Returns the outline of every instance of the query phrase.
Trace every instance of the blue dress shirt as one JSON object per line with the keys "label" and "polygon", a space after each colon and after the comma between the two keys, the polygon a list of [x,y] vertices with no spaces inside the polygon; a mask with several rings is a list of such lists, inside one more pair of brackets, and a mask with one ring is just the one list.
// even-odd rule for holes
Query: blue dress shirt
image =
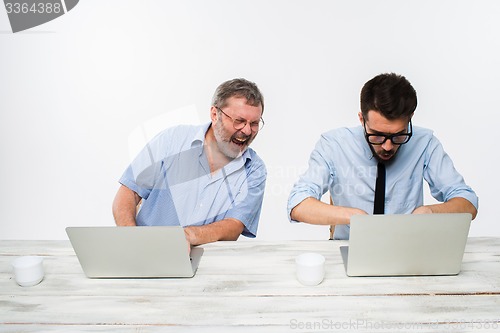
{"label": "blue dress shirt", "polygon": [[264,163],[250,147],[239,157],[233,160],[223,168],[211,175],[206,155],[203,146],[206,132],[210,124],[199,126],[182,125],[165,130],[148,143],[126,170],[120,179],[120,183],[138,194],[144,200],[136,218],[137,225],[178,225],[185,226],[209,224],[227,218],[233,218],[242,222],[245,227],[242,234],[249,237],[255,237],[261,210],[267,173]]}
{"label": "blue dress shirt", "polygon": [[[329,191],[335,205],[359,208],[372,215],[377,171],[377,161],[364,137],[363,126],[334,129],[323,134],[310,155],[309,166],[307,170],[294,185],[288,200],[288,216],[290,221],[295,223],[290,216],[291,210],[306,198],[311,197],[320,200],[323,194]],[[465,183],[463,178],[455,169],[451,160],[431,130],[413,126],[413,135],[408,143],[400,146],[395,156],[386,166],[386,185],[385,214],[410,214],[416,208],[423,205],[423,179],[428,183],[432,196],[440,202],[444,202],[456,197],[467,198],[477,209],[478,198],[473,190]],[[349,239],[349,225],[336,225],[334,239]]]}

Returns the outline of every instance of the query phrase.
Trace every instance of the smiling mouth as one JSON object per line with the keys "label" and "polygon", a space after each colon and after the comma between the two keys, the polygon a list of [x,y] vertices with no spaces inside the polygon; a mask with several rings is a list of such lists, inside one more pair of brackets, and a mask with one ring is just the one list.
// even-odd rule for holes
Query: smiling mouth
{"label": "smiling mouth", "polygon": [[232,142],[237,145],[240,146],[245,146],[249,138],[248,137],[246,138],[238,138],[236,137],[232,139]]}

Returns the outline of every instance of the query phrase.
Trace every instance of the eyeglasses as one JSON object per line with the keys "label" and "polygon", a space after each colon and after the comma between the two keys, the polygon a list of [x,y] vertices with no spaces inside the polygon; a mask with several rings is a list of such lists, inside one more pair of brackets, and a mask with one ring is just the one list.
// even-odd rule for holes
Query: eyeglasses
{"label": "eyeglasses", "polygon": [[368,143],[375,145],[380,145],[384,144],[389,139],[393,144],[397,145],[401,145],[407,143],[410,139],[412,135],[412,123],[410,118],[409,125],[409,131],[406,133],[398,133],[389,135],[375,134],[368,134],[366,131],[366,121],[364,120],[363,124],[365,133],[365,137]]}
{"label": "eyeglasses", "polygon": [[234,129],[239,130],[243,129],[247,124],[248,122],[252,131],[253,132],[257,132],[261,130],[265,124],[263,118],[261,117],[258,121],[250,122],[244,119],[239,118],[237,119],[232,118],[232,117],[227,114],[221,109],[219,107],[215,106],[217,110],[218,110],[222,113],[227,117],[233,121],[233,125]]}

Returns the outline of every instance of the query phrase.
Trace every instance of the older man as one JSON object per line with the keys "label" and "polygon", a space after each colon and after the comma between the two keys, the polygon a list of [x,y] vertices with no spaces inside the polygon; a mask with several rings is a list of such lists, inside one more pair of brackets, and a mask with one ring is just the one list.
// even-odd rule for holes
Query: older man
{"label": "older man", "polygon": [[[237,240],[240,234],[250,237],[256,237],[267,173],[264,163],[250,146],[264,124],[262,117],[264,106],[262,94],[254,83],[244,79],[235,79],[223,83],[216,89],[210,110],[211,123],[199,126],[183,125],[166,129],[149,142],[126,170],[120,180],[121,185],[116,195],[113,205],[113,215],[118,226],[153,225],[183,225],[187,240],[192,246],[220,240]],[[141,206],[137,214],[135,209],[142,199]]]}

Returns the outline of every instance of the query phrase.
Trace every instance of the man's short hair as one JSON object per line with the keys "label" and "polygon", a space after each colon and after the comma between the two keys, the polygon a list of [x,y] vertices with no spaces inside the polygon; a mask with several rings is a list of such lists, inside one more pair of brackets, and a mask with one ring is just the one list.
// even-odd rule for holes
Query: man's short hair
{"label": "man's short hair", "polygon": [[361,91],[360,102],[361,110],[364,118],[366,119],[368,111],[372,110],[380,112],[384,117],[391,120],[403,118],[410,118],[417,106],[417,100],[416,91],[405,77],[394,73],[381,74],[366,82]]}
{"label": "man's short hair", "polygon": [[241,97],[246,99],[248,105],[259,107],[257,106],[262,106],[262,113],[264,110],[264,101],[263,96],[255,83],[242,78],[238,78],[236,79],[230,80],[223,83],[217,87],[212,100],[212,105],[222,108],[226,105],[226,101],[231,97]]}

